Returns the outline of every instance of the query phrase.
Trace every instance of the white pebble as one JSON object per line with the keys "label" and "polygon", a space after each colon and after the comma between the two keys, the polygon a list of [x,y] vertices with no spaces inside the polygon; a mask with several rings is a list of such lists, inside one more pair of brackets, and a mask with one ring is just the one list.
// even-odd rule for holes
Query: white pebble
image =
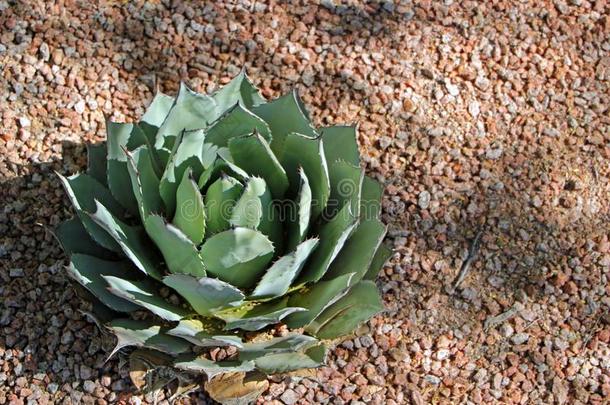
{"label": "white pebble", "polygon": [[443,360],[447,359],[450,355],[450,351],[447,349],[441,349],[437,351],[436,355],[436,359],[440,361]]}
{"label": "white pebble", "polygon": [[529,334],[525,333],[518,333],[513,336],[511,340],[515,345],[520,345],[526,343],[529,339]]}
{"label": "white pebble", "polygon": [[80,114],[84,113],[85,109],[85,104],[84,100],[79,100],[74,106],[75,111]]}
{"label": "white pebble", "polygon": [[19,118],[19,123],[22,128],[25,128],[30,127],[31,123],[31,121],[28,117],[24,116],[23,116]]}
{"label": "white pebble", "polygon": [[473,101],[469,104],[468,109],[468,110],[470,114],[473,118],[477,118],[480,112],[480,106],[478,102],[477,101]]}
{"label": "white pebble", "polygon": [[459,87],[456,85],[452,84],[448,81],[446,81],[445,84],[445,86],[450,95],[456,97],[459,95]]}

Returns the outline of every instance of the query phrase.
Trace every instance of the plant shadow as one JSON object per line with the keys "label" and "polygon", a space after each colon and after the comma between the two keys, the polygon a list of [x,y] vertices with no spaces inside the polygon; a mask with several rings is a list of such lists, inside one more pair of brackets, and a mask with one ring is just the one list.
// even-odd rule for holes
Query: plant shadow
{"label": "plant shadow", "polygon": [[[86,145],[69,142],[62,142],[62,158],[49,161],[11,168],[18,176],[0,181],[0,199],[3,210],[0,219],[0,324],[0,355],[11,364],[15,378],[26,377],[33,392],[28,398],[38,400],[51,392],[51,397],[42,398],[52,402],[59,402],[68,398],[74,403],[92,402],[98,397],[125,402],[135,391],[129,380],[126,355],[122,352],[110,359],[106,359],[115,344],[115,337],[101,330],[86,314],[92,307],[79,293],[65,271],[66,258],[52,231],[59,223],[73,215],[70,204],[55,172],[67,175],[86,170]],[[208,401],[204,392],[191,395],[192,400]],[[149,395],[150,403],[155,399]]]}

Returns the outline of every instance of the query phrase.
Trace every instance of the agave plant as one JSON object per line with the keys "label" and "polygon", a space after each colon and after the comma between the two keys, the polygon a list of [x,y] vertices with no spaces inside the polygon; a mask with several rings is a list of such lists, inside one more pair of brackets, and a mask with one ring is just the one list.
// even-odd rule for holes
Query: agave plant
{"label": "agave plant", "polygon": [[[326,354],[322,341],[346,335],[383,308],[374,280],[390,253],[382,243],[386,229],[379,217],[382,187],[361,169],[354,125],[314,128],[296,91],[267,102],[243,72],[211,96],[197,93],[182,84],[176,99],[158,92],[139,123],[107,123],[107,144],[88,147],[88,171],[67,177],[59,175],[77,215],[58,226],[56,233],[70,259],[68,274],[88,291],[96,306],[112,310],[104,319],[105,326],[117,336],[117,345],[111,354],[130,345],[162,352],[171,368],[204,373],[210,378],[222,373],[258,370],[269,375],[322,365]],[[215,361],[202,348],[233,346],[234,355],[227,360]],[[289,332],[273,333],[281,323],[287,326]]]}

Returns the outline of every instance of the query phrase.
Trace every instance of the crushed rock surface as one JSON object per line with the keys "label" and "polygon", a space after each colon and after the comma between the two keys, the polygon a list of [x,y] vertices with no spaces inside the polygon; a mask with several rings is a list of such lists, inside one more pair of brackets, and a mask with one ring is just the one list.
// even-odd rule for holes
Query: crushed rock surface
{"label": "crushed rock surface", "polygon": [[[609,84],[610,74],[610,7],[605,0],[471,1],[410,1],[230,2],[138,1],[130,2],[0,1],[0,291],[0,404],[62,404],[153,403],[155,398],[134,393],[122,356],[105,362],[114,338],[102,334],[80,311],[87,308],[71,289],[63,269],[66,260],[49,230],[72,213],[54,172],[72,173],[86,166],[85,143],[104,140],[104,117],[120,121],[139,118],[157,87],[174,95],[181,79],[199,91],[209,92],[245,67],[266,97],[275,97],[297,87],[317,125],[359,122],[359,144],[367,172],[385,184],[383,215],[395,253],[378,280],[387,310],[359,330],[356,336],[337,345],[315,378],[273,377],[259,404],[425,404],[429,403],[602,404],[610,398],[610,220],[609,216],[610,176]],[[181,402],[203,404],[212,402],[197,392]],[[453,283],[464,266],[467,270],[457,288]],[[168,403],[163,392],[155,399]],[[470,247],[479,234],[478,249]]]}

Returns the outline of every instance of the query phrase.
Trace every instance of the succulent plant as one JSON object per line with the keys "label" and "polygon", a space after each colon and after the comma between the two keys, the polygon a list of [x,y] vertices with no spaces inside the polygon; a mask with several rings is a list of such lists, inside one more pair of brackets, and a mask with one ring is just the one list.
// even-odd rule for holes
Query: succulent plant
{"label": "succulent plant", "polygon": [[[211,96],[197,93],[182,84],[176,99],[158,92],[139,123],[107,123],[107,145],[89,145],[87,172],[60,178],[77,215],[58,226],[56,234],[70,259],[68,274],[88,291],[95,308],[105,309],[102,323],[118,337],[113,353],[129,345],[164,353],[162,364],[172,369],[206,373],[209,379],[221,373],[259,371],[270,374],[320,366],[324,362],[325,347],[321,340],[332,339],[351,333],[358,325],[383,309],[374,279],[391,252],[382,243],[386,228],[379,218],[382,187],[361,169],[354,125],[314,128],[296,91],[267,102],[243,72]],[[233,347],[230,358],[214,362],[204,348]],[[274,338],[267,332],[283,323],[290,331]]]}

